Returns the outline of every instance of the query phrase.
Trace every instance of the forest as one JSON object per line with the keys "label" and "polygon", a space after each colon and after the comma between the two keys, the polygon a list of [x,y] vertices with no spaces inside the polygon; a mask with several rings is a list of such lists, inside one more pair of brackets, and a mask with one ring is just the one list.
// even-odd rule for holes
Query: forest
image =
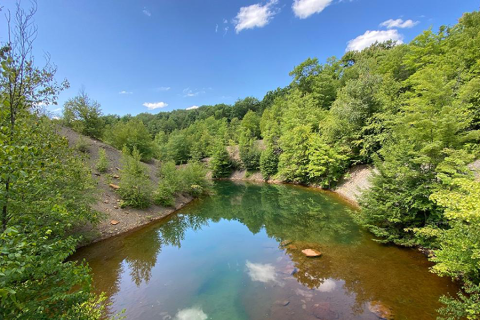
{"label": "forest", "polygon": [[[67,126],[82,134],[105,142],[123,151],[126,179],[122,179],[123,205],[141,207],[154,203],[170,206],[176,193],[183,192],[198,196],[208,191],[205,162],[213,178],[227,178],[233,170],[260,171],[264,178],[332,189],[351,167],[365,163],[376,168],[371,188],[360,200],[361,211],[354,217],[381,243],[423,248],[434,264],[431,271],[443,277],[449,277],[462,284],[462,291],[455,296],[440,297],[444,307],[438,311],[441,319],[478,319],[480,315],[480,183],[469,166],[480,157],[480,12],[465,13],[456,25],[426,30],[408,44],[377,43],[361,51],[349,51],[341,58],[332,57],[323,63],[310,57],[290,71],[292,81],[288,86],[268,92],[261,101],[252,97],[237,100],[234,104],[205,105],[196,109],[122,116],[103,114],[100,104],[83,91],[65,103],[61,119],[52,120],[42,112],[41,104],[54,104],[60,91],[68,87],[68,81],[57,82],[54,64],[38,67],[34,62],[31,51],[34,34],[28,29],[33,11],[19,11],[12,40],[0,48],[0,143],[0,199],[1,215],[0,250],[0,316],[7,319],[47,319],[53,316],[64,319],[101,319],[105,298],[93,293],[88,265],[65,261],[75,250],[81,235],[75,233],[75,227],[87,221],[93,223],[99,218],[91,206],[94,196],[89,170],[75,151],[57,133],[58,126]],[[161,181],[155,188],[141,183],[145,174],[139,162],[161,161]],[[233,161],[226,149],[237,145],[241,161]]]}

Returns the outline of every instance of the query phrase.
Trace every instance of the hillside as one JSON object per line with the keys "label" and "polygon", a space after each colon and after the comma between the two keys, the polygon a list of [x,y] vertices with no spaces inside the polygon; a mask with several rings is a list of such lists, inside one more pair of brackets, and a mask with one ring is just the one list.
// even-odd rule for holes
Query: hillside
{"label": "hillside", "polygon": [[[166,208],[153,204],[149,207],[145,209],[128,208],[121,208],[119,204],[120,198],[113,188],[108,185],[112,184],[117,185],[121,177],[121,152],[113,147],[102,142],[82,135],[69,128],[62,127],[59,131],[60,134],[68,139],[70,147],[75,148],[81,139],[87,150],[84,154],[86,161],[91,169],[92,177],[95,181],[97,190],[95,193],[96,201],[93,208],[104,215],[98,226],[87,225],[83,231],[87,235],[85,243],[96,242],[127,231],[132,230],[156,220],[160,219],[170,214],[192,200],[192,197],[183,195],[178,196],[174,208]],[[100,148],[105,150],[109,163],[108,171],[104,173],[99,173],[95,168]],[[157,186],[158,182],[157,172],[158,170],[158,161],[153,161],[150,163],[141,163],[147,168],[152,184]],[[112,224],[112,221],[118,221],[118,224]]]}

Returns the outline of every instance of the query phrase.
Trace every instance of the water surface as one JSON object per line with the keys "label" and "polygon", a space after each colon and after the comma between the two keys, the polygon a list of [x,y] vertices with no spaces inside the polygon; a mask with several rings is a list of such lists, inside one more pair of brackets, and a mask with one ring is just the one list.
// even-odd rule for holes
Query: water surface
{"label": "water surface", "polygon": [[[109,310],[113,314],[125,308],[127,319],[177,319],[182,320],[233,319],[379,319],[373,311],[380,306],[391,311],[395,319],[435,319],[439,295],[456,292],[457,287],[449,281],[427,272],[431,265],[422,254],[414,250],[381,245],[371,240],[372,236],[353,223],[351,208],[330,194],[296,186],[224,182],[215,182],[216,195],[195,201],[170,217],[140,230],[80,249],[74,258],[87,260],[92,269],[95,289],[99,292],[106,292],[111,303]],[[300,251],[307,248],[317,249],[323,253],[321,258],[308,258]]]}

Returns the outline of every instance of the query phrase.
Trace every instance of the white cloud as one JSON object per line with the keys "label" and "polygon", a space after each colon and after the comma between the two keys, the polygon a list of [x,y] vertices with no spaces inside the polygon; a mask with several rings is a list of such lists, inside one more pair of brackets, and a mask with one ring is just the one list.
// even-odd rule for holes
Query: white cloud
{"label": "white cloud", "polygon": [[194,91],[189,88],[185,88],[182,92],[184,97],[190,97],[199,96],[197,95],[205,93],[205,89],[199,90]]}
{"label": "white cloud", "polygon": [[321,292],[331,292],[335,290],[336,286],[336,284],[334,280],[330,279],[326,279],[318,288],[315,289]]}
{"label": "white cloud", "polygon": [[223,19],[223,23],[226,24],[228,23],[228,20],[227,19]]}
{"label": "white cloud", "polygon": [[53,109],[52,112],[59,112],[63,109],[61,107],[59,108]]}
{"label": "white cloud", "polygon": [[332,3],[332,0],[294,0],[292,8],[296,16],[301,19],[304,19],[312,15],[312,14],[319,13]]}
{"label": "white cloud", "polygon": [[216,24],[215,31],[216,34],[218,31],[218,26],[219,28],[218,24]]}
{"label": "white cloud", "polygon": [[228,25],[227,27],[224,28],[224,37],[226,35],[229,29]]}
{"label": "white cloud", "polygon": [[148,8],[144,7],[144,9],[142,11],[143,14],[149,17],[151,17],[151,12],[146,9]]}
{"label": "white cloud", "polygon": [[248,274],[250,277],[252,281],[257,281],[265,283],[272,282],[277,282],[276,278],[276,274],[274,266],[270,264],[266,264],[252,263],[250,261],[246,261],[246,265]]}
{"label": "white cloud", "polygon": [[204,313],[202,309],[195,307],[191,308],[185,309],[179,311],[176,315],[174,319],[175,320],[204,320],[208,319],[208,316]]}
{"label": "white cloud", "polygon": [[164,102],[146,102],[142,104],[150,110],[158,109],[159,108],[163,108],[168,106],[168,104]]}
{"label": "white cloud", "polygon": [[186,108],[186,110],[190,110],[197,109],[200,107],[196,105],[193,105],[193,106]]}
{"label": "white cloud", "polygon": [[381,23],[380,25],[389,29],[394,28],[411,28],[418,24],[419,22],[420,21],[406,20],[399,19],[393,20],[395,19],[390,19]]}
{"label": "white cloud", "polygon": [[168,91],[172,88],[171,87],[161,86],[163,87],[159,87],[154,90],[158,91]]}
{"label": "white cloud", "polygon": [[124,91],[120,91],[119,94],[133,94],[133,92],[129,91],[122,90]]}
{"label": "white cloud", "polygon": [[279,13],[279,9],[274,6],[278,3],[278,0],[269,0],[264,6],[259,3],[245,7],[241,7],[239,12],[234,20],[235,28],[237,34],[241,31],[245,29],[251,29],[257,27],[263,27],[268,24],[275,14]]}
{"label": "white cloud", "polygon": [[349,41],[347,46],[346,51],[360,51],[365,48],[377,42],[381,43],[390,40],[392,40],[399,44],[403,43],[403,35],[399,34],[397,30],[389,30],[385,31],[381,30],[372,30],[374,31],[367,30],[364,34],[357,37]]}

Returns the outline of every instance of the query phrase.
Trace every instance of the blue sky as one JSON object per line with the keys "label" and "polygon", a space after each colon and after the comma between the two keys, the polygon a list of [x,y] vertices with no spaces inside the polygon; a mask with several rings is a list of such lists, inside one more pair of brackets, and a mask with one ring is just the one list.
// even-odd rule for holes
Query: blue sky
{"label": "blue sky", "polygon": [[[38,11],[35,18],[39,31],[35,46],[36,61],[40,61],[45,52],[49,53],[53,62],[58,66],[58,79],[67,78],[72,86],[61,94],[58,106],[49,107],[50,111],[57,110],[67,99],[76,95],[82,86],[90,96],[101,104],[104,113],[127,114],[167,111],[217,103],[234,103],[236,99],[251,96],[261,99],[267,91],[287,85],[291,80],[288,74],[294,67],[309,57],[317,57],[322,63],[330,56],[341,57],[347,49],[360,49],[373,41],[391,39],[408,42],[424,29],[454,24],[462,13],[479,9],[479,0],[454,0],[450,1],[428,0],[245,0],[89,0],[82,1],[60,0],[38,0]],[[0,24],[0,42],[5,43],[6,23],[2,17]],[[4,12],[14,7],[15,0],[0,0]]]}

